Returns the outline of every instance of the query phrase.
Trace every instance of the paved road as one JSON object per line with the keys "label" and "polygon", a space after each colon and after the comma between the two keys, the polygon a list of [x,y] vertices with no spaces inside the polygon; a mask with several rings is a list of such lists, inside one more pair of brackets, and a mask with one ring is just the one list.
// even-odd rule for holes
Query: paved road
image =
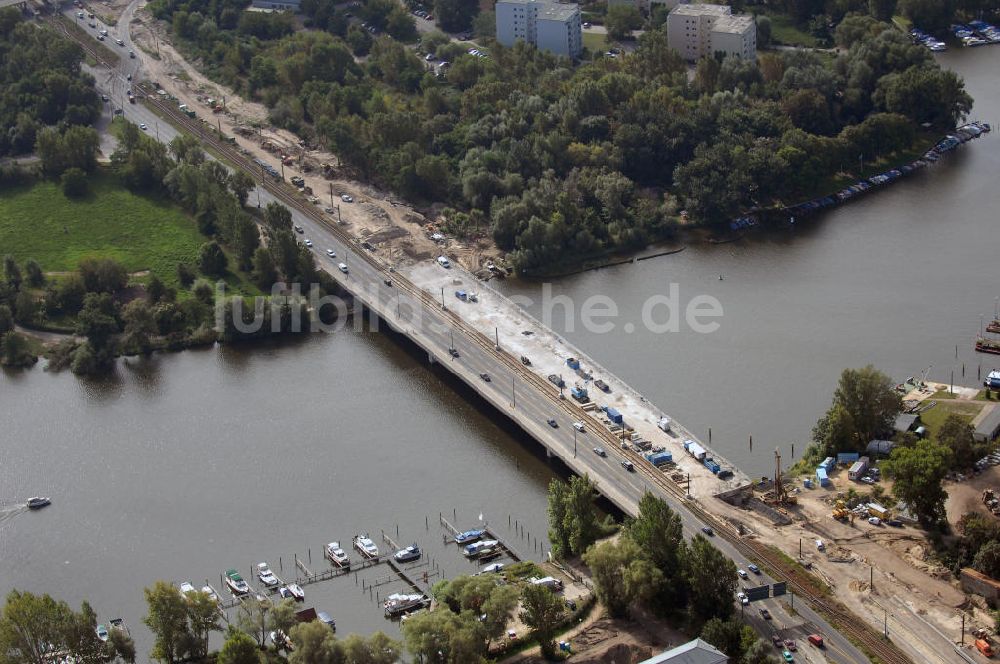
{"label": "paved road", "polygon": [[[569,415],[553,401],[553,397],[525,384],[509,367],[497,359],[496,353],[451,325],[440,308],[428,307],[403,293],[392,283],[395,276],[387,267],[371,264],[359,256],[365,250],[355,244],[346,244],[325,225],[291,207],[293,222],[304,229],[302,239],[311,238],[318,265],[383,318],[383,323],[406,334],[427,352],[430,360],[444,364],[467,385],[466,389],[490,401],[500,412],[508,414],[577,474],[588,473],[604,496],[632,515],[643,492],[650,491],[662,495],[681,516],[688,539],[707,525],[691,513],[680,500],[651,484],[642,474],[623,469],[617,449],[607,449],[607,458],[596,455],[591,448],[600,444],[595,433],[578,433]],[[802,602],[796,605],[797,616],[783,608],[787,598],[780,601],[773,598],[752,603],[750,623],[766,638],[776,629],[808,649],[804,635],[816,631],[823,633],[828,645],[825,653],[829,661],[860,664],[869,660]],[[160,120],[147,105],[123,103],[127,72],[134,71],[138,63],[128,58],[127,18],[123,16],[116,34],[125,41],[124,56],[115,70],[93,69],[99,90],[111,98],[104,113],[120,107],[128,121],[147,124],[150,135],[167,144],[178,132],[173,126]],[[713,543],[745,570],[750,562],[726,540],[713,537]],[[276,198],[261,186],[248,198],[265,206]],[[760,606],[767,607],[774,618],[766,622],[755,616]],[[345,275],[335,265],[345,261],[348,271]],[[452,344],[458,353],[457,359],[448,354]],[[555,418],[559,428],[552,428],[546,421]],[[758,583],[773,583],[772,579],[760,576]],[[326,256],[327,248],[336,252],[336,259]],[[139,64],[144,55],[137,50]],[[488,383],[480,374],[489,374]]]}

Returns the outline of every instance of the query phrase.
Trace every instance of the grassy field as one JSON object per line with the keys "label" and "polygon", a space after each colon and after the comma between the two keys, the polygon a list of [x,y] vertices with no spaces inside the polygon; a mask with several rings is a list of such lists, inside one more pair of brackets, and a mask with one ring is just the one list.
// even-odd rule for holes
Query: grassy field
{"label": "grassy field", "polygon": [[595,33],[591,32],[584,32],[582,38],[583,46],[595,53],[604,53],[607,49],[607,43],[606,34]]}
{"label": "grassy field", "polygon": [[135,195],[123,187],[111,173],[101,172],[91,178],[90,195],[79,201],[66,198],[55,182],[43,181],[27,186],[9,188],[0,193],[0,245],[4,254],[11,254],[20,264],[31,257],[37,260],[46,272],[73,271],[83,257],[94,256],[111,257],[121,262],[130,272],[151,271],[169,285],[177,286],[177,263],[196,263],[200,246],[206,241],[190,218],[168,201]]}
{"label": "grassy field", "polygon": [[791,17],[785,14],[769,12],[762,12],[770,18],[772,29],[772,43],[777,44],[795,46],[802,46],[812,48],[819,46],[816,38],[803,30],[796,26]]}
{"label": "grassy field", "polygon": [[946,400],[938,402],[933,408],[921,413],[921,422],[928,430],[930,436],[935,438],[941,426],[949,414],[956,414],[963,418],[966,422],[970,422],[982,410],[983,404],[961,400]]}

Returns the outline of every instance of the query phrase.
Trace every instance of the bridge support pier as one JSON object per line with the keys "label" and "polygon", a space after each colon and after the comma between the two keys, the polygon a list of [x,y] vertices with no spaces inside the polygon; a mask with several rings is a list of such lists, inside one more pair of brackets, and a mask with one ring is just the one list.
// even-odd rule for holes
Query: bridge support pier
{"label": "bridge support pier", "polygon": [[428,360],[431,365],[435,364],[437,361],[433,354],[429,352],[428,353]]}

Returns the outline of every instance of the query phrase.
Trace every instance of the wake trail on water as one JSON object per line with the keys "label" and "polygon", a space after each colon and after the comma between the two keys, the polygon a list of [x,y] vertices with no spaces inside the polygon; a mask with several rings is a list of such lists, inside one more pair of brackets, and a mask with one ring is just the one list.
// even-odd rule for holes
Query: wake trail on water
{"label": "wake trail on water", "polygon": [[1,527],[20,514],[26,512],[28,508],[26,504],[21,504],[12,506],[0,507],[0,527]]}

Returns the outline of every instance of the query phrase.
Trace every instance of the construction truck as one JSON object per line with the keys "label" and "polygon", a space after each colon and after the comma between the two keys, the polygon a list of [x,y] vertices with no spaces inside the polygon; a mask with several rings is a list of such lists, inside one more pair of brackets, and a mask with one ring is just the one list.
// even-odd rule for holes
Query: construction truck
{"label": "construction truck", "polygon": [[838,499],[832,512],[832,518],[845,521],[849,519],[851,513],[843,500]]}

